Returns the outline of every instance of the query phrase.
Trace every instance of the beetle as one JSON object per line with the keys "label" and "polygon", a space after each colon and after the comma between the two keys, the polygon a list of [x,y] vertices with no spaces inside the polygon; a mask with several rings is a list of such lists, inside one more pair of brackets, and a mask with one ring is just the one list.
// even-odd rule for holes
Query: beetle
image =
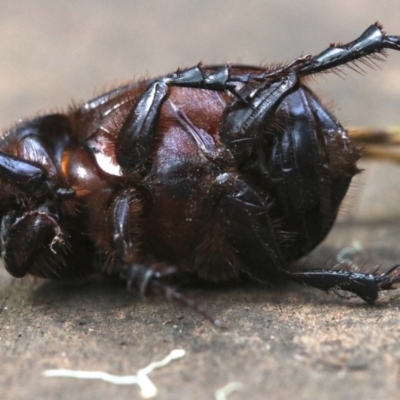
{"label": "beetle", "polygon": [[61,280],[85,277],[97,272],[121,276],[130,288],[136,288],[142,293],[159,293],[207,314],[201,307],[174,288],[171,282],[187,274],[212,282],[237,280],[246,275],[262,282],[289,280],[303,283],[322,290],[341,289],[355,294],[370,303],[375,301],[380,291],[392,289],[394,284],[400,281],[399,264],[384,272],[364,273],[342,265],[334,269],[302,271],[291,268],[293,262],[310,252],[330,231],[353,176],[359,172],[356,163],[361,154],[342,126],[304,83],[308,76],[333,70],[349,63],[379,59],[386,49],[400,50],[400,36],[387,36],[376,22],[357,39],[347,44],[333,44],[317,55],[304,55],[285,65],[277,66],[219,65],[199,65],[154,79],[142,80],[119,87],[64,113],[45,114],[24,121],[7,130],[0,141],[0,230],[1,256],[8,272],[17,279],[27,275]]}

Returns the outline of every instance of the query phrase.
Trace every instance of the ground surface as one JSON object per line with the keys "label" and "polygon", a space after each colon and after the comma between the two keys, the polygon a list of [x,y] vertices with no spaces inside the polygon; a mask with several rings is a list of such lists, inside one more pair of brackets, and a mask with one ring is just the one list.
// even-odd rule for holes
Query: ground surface
{"label": "ground surface", "polygon": [[[357,299],[347,300],[294,285],[272,289],[257,285],[193,291],[193,295],[229,327],[226,331],[216,330],[195,313],[160,300],[142,301],[117,286],[98,280],[75,286],[53,283],[12,280],[3,270],[0,274],[0,398],[16,400],[39,399],[125,399],[140,398],[136,386],[117,386],[104,382],[42,377],[43,370],[51,368],[98,370],[125,375],[132,374],[152,361],[162,359],[174,348],[186,349],[185,357],[150,375],[159,390],[159,399],[212,399],[214,391],[232,381],[243,383],[242,391],[230,395],[231,399],[396,399],[400,397],[399,377],[400,349],[400,291],[383,296],[376,307],[367,306]],[[253,63],[290,59],[301,52],[318,52],[331,41],[350,41],[378,18],[390,33],[400,33],[398,1],[329,1],[323,2],[302,1],[300,6],[284,2],[244,1],[215,2],[159,1],[70,2],[66,5],[51,0],[4,2],[0,5],[0,125],[7,126],[19,118],[43,110],[63,107],[73,99],[89,99],[94,91],[141,75],[157,75],[204,60],[209,62],[238,61]],[[365,249],[357,257],[371,266],[381,263],[385,269],[400,260],[400,169],[392,165],[365,163],[361,166],[368,170],[358,181],[352,198],[328,239],[305,264],[318,265],[330,259],[356,239]],[[400,121],[400,54],[391,54],[390,60],[379,69],[360,76],[350,71],[345,82],[333,75],[316,81],[315,89],[335,101],[341,119],[352,125],[386,126]]]}

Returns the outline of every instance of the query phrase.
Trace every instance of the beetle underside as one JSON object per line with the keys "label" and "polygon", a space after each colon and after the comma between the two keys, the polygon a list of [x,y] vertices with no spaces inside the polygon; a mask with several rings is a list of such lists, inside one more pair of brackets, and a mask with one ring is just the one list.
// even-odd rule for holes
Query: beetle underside
{"label": "beetle underside", "polygon": [[302,82],[307,76],[330,71],[358,60],[365,63],[377,59],[387,49],[400,50],[400,36],[387,36],[376,23],[370,27],[356,40],[344,45],[333,45],[316,56],[304,55],[281,67],[256,67],[235,65],[197,66],[161,77],[120,87],[64,114],[49,114],[23,122],[7,132],[0,142],[0,205],[2,258],[8,271],[15,277],[31,275],[57,279],[79,278],[97,272],[121,276],[128,284],[144,293],[157,292],[196,309],[215,323],[202,308],[169,284],[170,279],[187,272],[199,278],[215,282],[239,279],[245,274],[259,281],[291,280],[324,290],[343,290],[351,292],[368,302],[375,302],[379,291],[392,289],[394,284],[400,281],[399,266],[395,265],[386,272],[363,273],[341,264],[330,270],[295,271],[290,268],[291,263],[308,253],[323,240],[333,225],[340,205],[353,177],[358,171],[356,164],[361,152],[350,140],[346,131]]}

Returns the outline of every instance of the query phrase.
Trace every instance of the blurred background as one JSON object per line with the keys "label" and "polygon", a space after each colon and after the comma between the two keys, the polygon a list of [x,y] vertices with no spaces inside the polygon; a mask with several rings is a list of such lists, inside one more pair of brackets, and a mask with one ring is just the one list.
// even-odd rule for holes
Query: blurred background
{"label": "blurred background", "polygon": [[[253,1],[233,0],[226,1],[164,0],[156,1],[142,0],[86,1],[22,0],[16,1],[2,0],[0,6],[0,126],[6,126],[22,116],[30,115],[37,111],[64,107],[74,100],[87,100],[104,89],[143,76],[155,76],[173,71],[178,67],[192,66],[201,61],[207,63],[240,62],[253,64],[288,61],[303,53],[316,53],[327,47],[330,42],[347,42],[354,39],[372,23],[379,19],[389,34],[399,33],[400,2],[396,0],[378,2],[373,0],[298,1],[272,0]],[[390,54],[390,62],[378,64],[383,71],[366,70],[364,77],[348,69],[345,81],[333,74],[318,78],[313,86],[328,102],[332,100],[340,119],[353,125],[361,124],[378,126],[399,122],[400,54]],[[385,93],[384,101],[381,100],[380,93]]]}

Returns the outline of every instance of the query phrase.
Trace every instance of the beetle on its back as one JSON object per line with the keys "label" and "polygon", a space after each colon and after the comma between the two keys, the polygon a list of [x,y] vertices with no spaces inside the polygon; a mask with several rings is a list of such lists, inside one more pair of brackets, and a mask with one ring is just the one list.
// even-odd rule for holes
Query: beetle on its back
{"label": "beetle on its back", "polygon": [[357,60],[368,62],[369,57],[376,58],[387,49],[400,50],[400,37],[385,35],[376,23],[368,28],[357,40],[345,45],[332,45],[317,56],[305,55],[282,67],[258,67],[234,65],[198,66],[152,80],[142,81],[118,88],[64,114],[49,114],[25,121],[8,131],[0,141],[0,233],[2,256],[7,270],[15,277],[30,275],[59,279],[69,279],[87,276],[98,271],[122,276],[128,284],[143,291],[160,292],[174,299],[198,307],[168,284],[169,280],[189,272],[200,278],[216,282],[239,279],[244,274],[264,282],[285,279],[301,282],[323,290],[340,289],[351,291],[370,303],[376,299],[379,291],[391,289],[400,279],[397,265],[385,273],[352,272],[347,268],[330,270],[290,271],[290,263],[306,254],[322,241],[332,227],[342,200],[357,169],[356,164],[361,152],[351,142],[345,130],[302,82],[307,76],[327,71]]}

